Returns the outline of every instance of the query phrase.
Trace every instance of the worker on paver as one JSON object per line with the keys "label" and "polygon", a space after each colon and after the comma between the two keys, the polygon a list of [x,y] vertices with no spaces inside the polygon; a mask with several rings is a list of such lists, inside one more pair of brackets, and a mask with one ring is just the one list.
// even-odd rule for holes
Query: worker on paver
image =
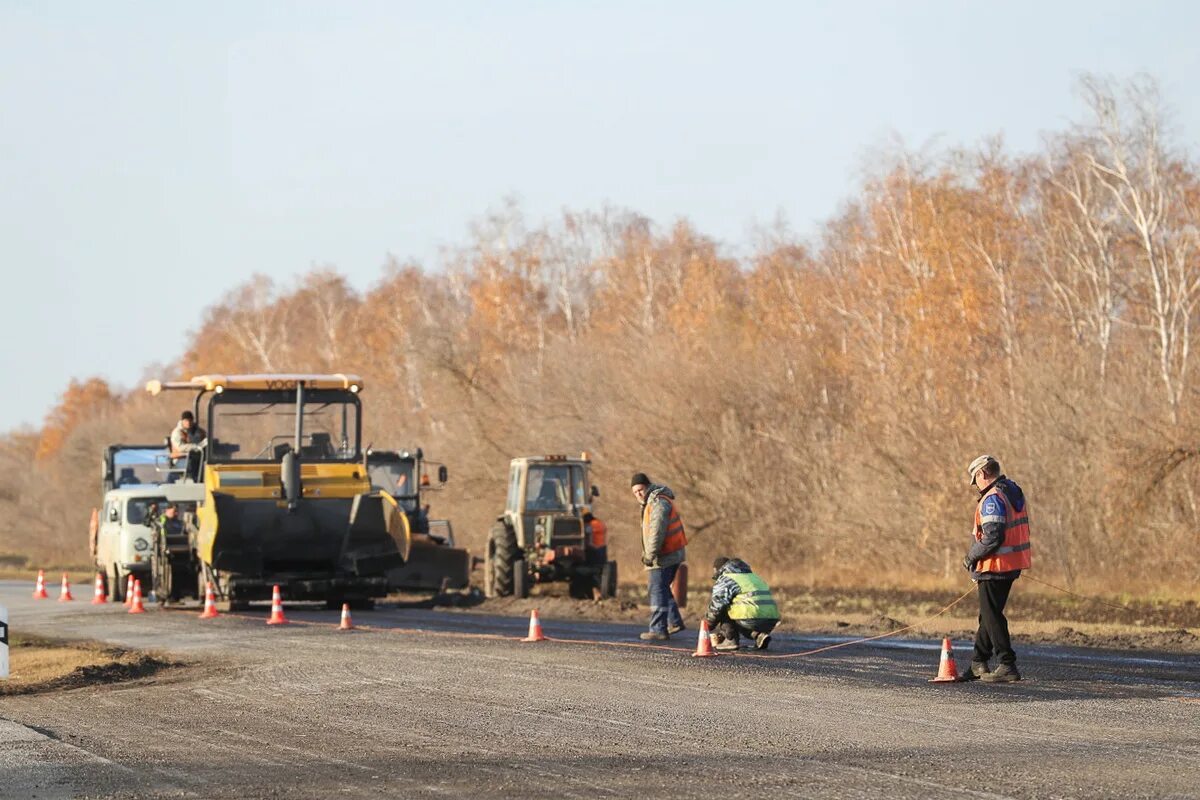
{"label": "worker on paver", "polygon": [[639,472],[633,476],[631,489],[642,508],[642,562],[648,573],[650,616],[649,631],[639,634],[642,640],[667,640],[670,635],[686,629],[683,620],[671,590],[671,586],[679,567],[686,559],[686,533],[675,502],[674,493],[666,486],[653,484],[645,474]]}
{"label": "worker on paver", "polygon": [[597,601],[602,600],[602,588],[601,583],[602,571],[607,561],[607,529],[603,521],[597,518],[590,512],[585,513],[583,519],[587,535],[585,551],[587,564],[595,570],[593,585],[593,598]]}
{"label": "worker on paver", "polygon": [[720,651],[736,651],[740,645],[740,637],[744,635],[752,640],[756,649],[766,650],[771,640],[771,633],[779,622],[780,616],[778,607],[766,582],[752,571],[749,565],[741,559],[719,556],[713,562],[713,590],[705,618],[709,625],[714,649]]}
{"label": "worker on paver", "polygon": [[[1016,665],[1004,609],[1014,581],[1023,570],[1031,567],[1028,509],[1021,487],[1001,473],[999,461],[990,455],[980,455],[968,467],[971,483],[979,492],[973,527],[973,543],[962,563],[978,586],[979,614],[972,664],[964,679],[988,682],[1013,682],[1022,679]],[[994,656],[1000,662],[993,671],[989,662]]]}
{"label": "worker on paver", "polygon": [[[185,476],[193,480],[198,480],[199,455],[203,448],[206,437],[205,432],[197,424],[191,410],[183,410],[179,421],[168,437],[171,463],[173,467],[183,467]],[[178,476],[172,476],[172,482]]]}

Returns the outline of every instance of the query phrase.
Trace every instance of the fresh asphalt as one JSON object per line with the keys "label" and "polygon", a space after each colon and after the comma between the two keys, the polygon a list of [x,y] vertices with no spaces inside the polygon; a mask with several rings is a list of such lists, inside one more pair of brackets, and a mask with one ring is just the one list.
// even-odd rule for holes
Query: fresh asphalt
{"label": "fresh asphalt", "polygon": [[[201,622],[192,608],[129,615],[119,606],[91,606],[87,588],[73,604],[31,599],[32,583],[0,580],[0,597],[14,632],[90,639],[167,654],[185,665],[136,682],[0,698],[0,797],[388,797],[603,797],[818,796],[841,797],[1188,797],[1200,795],[1200,660],[1189,654],[1018,645],[1024,682],[1009,685],[929,684],[937,669],[940,640],[888,639],[797,658],[763,659],[747,653],[695,660],[695,631],[674,638],[670,649],[639,646],[632,624],[544,618],[548,642],[521,644],[528,620],[480,613],[387,606],[354,615],[359,631],[338,632],[338,612],[289,607],[290,626],[266,627],[266,608]],[[784,632],[772,642],[771,655],[799,652],[846,640]],[[954,642],[961,668],[969,662],[969,642]]]}

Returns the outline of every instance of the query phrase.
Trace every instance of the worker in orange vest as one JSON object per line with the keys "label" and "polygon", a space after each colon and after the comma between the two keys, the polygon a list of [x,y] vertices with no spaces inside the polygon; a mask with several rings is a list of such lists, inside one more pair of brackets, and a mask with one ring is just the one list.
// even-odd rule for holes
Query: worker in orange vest
{"label": "worker in orange vest", "polygon": [[[989,683],[1012,682],[1022,680],[1016,665],[1004,609],[1014,581],[1031,565],[1027,502],[1020,487],[1001,473],[999,461],[990,455],[980,455],[968,467],[971,483],[979,493],[972,534],[973,542],[962,563],[978,586],[979,620],[971,668],[964,677],[968,680],[978,679]],[[993,671],[989,662],[994,657],[1000,661]]]}
{"label": "worker in orange vest", "polygon": [[593,594],[594,600],[598,601],[602,599],[601,577],[603,568],[607,562],[607,528],[603,521],[595,517],[591,512],[586,512],[583,518],[587,535],[586,540],[586,561],[595,571],[593,586]]}
{"label": "worker in orange vest", "polygon": [[631,491],[642,507],[642,562],[648,573],[650,616],[649,631],[639,634],[642,640],[665,640],[686,628],[671,589],[672,583],[679,568],[686,560],[686,534],[678,511],[674,493],[666,486],[653,484],[643,472],[633,475]]}

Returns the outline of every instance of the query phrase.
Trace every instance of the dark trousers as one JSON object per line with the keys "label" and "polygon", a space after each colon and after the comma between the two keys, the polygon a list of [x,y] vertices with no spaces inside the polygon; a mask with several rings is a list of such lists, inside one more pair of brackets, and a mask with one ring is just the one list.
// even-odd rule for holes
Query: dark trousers
{"label": "dark trousers", "polygon": [[585,550],[586,563],[594,569],[594,573],[592,582],[595,589],[602,590],[601,582],[603,573],[603,569],[607,562],[607,546],[597,548],[588,546]]}
{"label": "dark trousers", "polygon": [[671,585],[678,570],[678,565],[648,569],[650,616],[649,630],[653,632],[667,633],[667,627],[683,627],[683,620],[671,590]]}
{"label": "dark trousers", "polygon": [[978,580],[979,615],[978,620],[979,624],[974,644],[973,661],[979,663],[986,662],[995,656],[1001,664],[1015,665],[1015,654],[1011,645],[1007,620],[1003,612],[1013,583],[1012,578],[1005,580]]}
{"label": "dark trousers", "polygon": [[729,618],[728,611],[724,611],[717,619],[713,632],[718,634],[724,639],[738,642],[741,635],[753,639],[756,633],[770,633],[776,626],[779,620],[733,620]]}

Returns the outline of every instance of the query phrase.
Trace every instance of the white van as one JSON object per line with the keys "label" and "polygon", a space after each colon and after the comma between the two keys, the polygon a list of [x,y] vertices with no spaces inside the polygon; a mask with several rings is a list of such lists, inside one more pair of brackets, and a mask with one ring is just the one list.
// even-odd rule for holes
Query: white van
{"label": "white van", "polygon": [[104,575],[107,592],[112,602],[124,601],[127,581],[130,575],[141,581],[143,596],[148,595],[152,587],[151,576],[152,557],[154,552],[152,506],[156,506],[160,514],[170,502],[193,508],[203,494],[203,486],[199,484],[162,484],[158,485],[136,485],[113,489],[107,492],[100,512],[96,549],[96,570]]}

